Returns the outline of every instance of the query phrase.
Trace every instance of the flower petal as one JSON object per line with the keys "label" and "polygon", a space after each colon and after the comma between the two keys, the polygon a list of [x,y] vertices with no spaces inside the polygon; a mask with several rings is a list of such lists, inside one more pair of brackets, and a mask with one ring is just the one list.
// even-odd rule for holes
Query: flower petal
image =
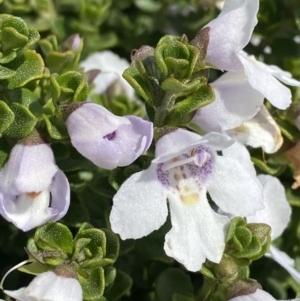
{"label": "flower petal", "polygon": [[112,210],[110,216],[110,221],[112,229],[115,233],[119,233],[122,239],[133,238],[140,238],[160,228],[166,220],[168,213],[166,198],[166,190],[158,180],[156,170],[156,164],[152,164],[147,170],[133,174],[131,177],[124,182],[114,197]]}
{"label": "flower petal", "polygon": [[258,178],[263,187],[264,201],[264,209],[258,211],[252,216],[247,216],[247,222],[262,222],[267,224],[271,226],[272,230],[271,236],[273,240],[280,236],[284,230],[286,228],[291,216],[291,208],[286,198],[285,194],[285,190],[283,186],[277,178],[269,175],[259,175]]}
{"label": "flower petal", "polygon": [[271,245],[268,251],[265,255],[268,257],[272,258],[274,260],[290,273],[291,276],[299,283],[300,283],[300,272],[296,270],[294,264],[294,260],[288,256],[285,252],[281,251],[275,247],[276,246]]}
{"label": "flower petal", "polygon": [[17,196],[11,195],[5,195],[2,197],[0,197],[0,201],[1,213],[3,217],[14,224],[15,226],[24,231],[28,231],[45,223],[52,218],[56,214],[49,208],[50,199],[50,195],[49,190],[45,190],[38,193],[32,193],[28,194],[24,193]]}
{"label": "flower petal", "polygon": [[264,97],[249,85],[248,81],[243,71],[238,72],[227,72],[211,84],[214,90],[216,97],[214,102],[198,110],[191,122],[197,125],[206,132],[216,131],[220,132],[237,127],[253,117],[259,110],[263,102]]}
{"label": "flower petal", "polygon": [[153,133],[153,127],[152,123],[137,117],[132,116],[128,117],[122,117],[116,116],[103,107],[99,105],[91,103],[86,103],[70,114],[66,122],[69,134],[73,145],[82,155],[86,157],[99,167],[107,169],[113,169],[119,166],[123,166],[128,165],[134,161],[141,153],[145,151],[152,141]]}
{"label": "flower petal", "polygon": [[17,144],[13,148],[8,161],[0,173],[0,186],[6,193],[15,194],[26,192],[40,192],[49,187],[54,175],[58,169],[54,162],[54,156],[50,146],[46,144],[28,145]]}
{"label": "flower petal", "polygon": [[102,71],[95,79],[95,88],[94,93],[104,93],[113,83],[117,82],[121,89],[121,93],[125,93],[129,98],[133,98],[134,94],[133,88],[128,84],[126,80],[122,78],[122,74],[130,65],[126,60],[121,58],[113,52],[109,51],[103,51],[94,53],[86,58],[85,60],[80,63],[80,66],[84,68],[85,72],[94,69],[98,69]]}
{"label": "flower petal", "polygon": [[67,178],[64,173],[60,170],[59,169],[55,175],[55,176],[51,185],[51,206],[53,210],[57,214],[51,220],[56,221],[64,217],[68,210],[70,203],[70,186]]}
{"label": "flower petal", "polygon": [[219,206],[222,211],[236,215],[245,216],[253,214],[258,210],[263,208],[263,200],[262,187],[257,178],[251,175],[238,161],[228,157],[217,156],[215,162],[214,171],[212,172],[208,181],[208,191],[215,203]]}
{"label": "flower petal", "polygon": [[201,145],[206,145],[216,150],[221,150],[227,148],[235,142],[229,136],[218,134],[220,133],[210,133],[202,137],[199,135],[186,130],[181,129],[177,129],[177,130],[167,134],[160,138],[156,144],[156,158],[151,162],[158,163],[163,162],[168,160],[187,151],[194,147]]}
{"label": "flower petal", "polygon": [[283,70],[277,66],[273,65],[267,65],[261,62],[260,61],[260,66],[277,78],[277,79],[286,84],[291,86],[295,86],[300,87],[300,83],[299,81],[292,78],[292,74],[288,72]]}
{"label": "flower petal", "polygon": [[119,127],[116,138],[115,138],[114,142],[117,143],[120,148],[121,152],[121,156],[118,163],[118,166],[126,166],[130,164],[134,161],[149,148],[152,142],[153,136],[153,124],[138,117],[134,116],[126,116],[130,122],[130,124],[123,125]]}
{"label": "flower petal", "polygon": [[249,145],[256,148],[261,146],[266,153],[274,153],[282,146],[283,140],[279,126],[277,124],[268,111],[265,106],[262,106],[260,111],[250,120],[245,122],[240,126],[231,130],[228,130],[227,133],[233,138],[235,138],[241,142],[241,143]]}
{"label": "flower petal", "polygon": [[237,160],[249,173],[251,176],[255,177],[256,173],[253,162],[251,160],[250,154],[246,147],[237,141],[233,144],[233,145],[226,149],[222,151],[223,156]]}
{"label": "flower petal", "polygon": [[208,48],[207,49],[206,62],[211,64],[223,70],[234,71],[243,69],[242,65],[237,54],[238,51],[243,49],[247,45],[250,40],[253,30],[257,23],[256,15],[258,11],[259,4],[259,0],[227,0],[222,11],[218,17],[210,22],[204,27],[210,27],[210,32]]}
{"label": "flower petal", "polygon": [[240,59],[244,66],[244,69],[248,79],[250,85],[255,89],[261,93],[264,97],[270,101],[272,105],[279,109],[286,109],[291,103],[291,91],[277,80],[271,73],[267,71],[265,65],[261,62],[256,61],[254,57],[247,56],[243,54],[240,54]]}
{"label": "flower petal", "polygon": [[52,301],[82,301],[82,290],[81,286],[77,280],[73,278],[69,278],[63,277],[56,275],[54,272],[50,271],[40,274],[34,278],[27,288],[22,288],[18,290],[14,291],[10,291],[6,290],[4,292],[8,295],[18,300],[23,301],[43,300]]}
{"label": "flower petal", "polygon": [[208,203],[206,196],[206,189],[198,190],[199,198],[196,203],[190,204],[185,203],[177,196],[173,194],[169,196],[169,201],[171,216],[172,229],[166,234],[164,248],[167,255],[172,257],[185,266],[190,271],[198,272],[205,261],[207,259],[217,263],[221,260],[225,246],[225,242],[227,227],[229,223],[229,219],[226,217],[218,214],[212,210]]}

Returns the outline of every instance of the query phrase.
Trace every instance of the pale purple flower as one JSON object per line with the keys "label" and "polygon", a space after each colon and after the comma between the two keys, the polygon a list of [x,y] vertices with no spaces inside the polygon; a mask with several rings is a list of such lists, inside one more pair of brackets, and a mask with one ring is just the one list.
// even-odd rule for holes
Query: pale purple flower
{"label": "pale purple flower", "polygon": [[[255,293],[247,295],[244,295],[236,297],[229,299],[229,301],[276,301],[276,299],[268,293],[267,292],[260,289],[257,289]],[[289,301],[300,301],[299,297],[295,299]],[[282,301],[284,301],[283,299]],[[286,301],[288,301],[287,299]]]}
{"label": "pale purple flower", "polygon": [[153,135],[153,124],[136,116],[130,116],[120,117],[113,114],[103,107],[93,103],[85,103],[70,114],[66,121],[67,128],[73,145],[77,150],[80,153],[98,166],[105,169],[113,169],[119,166],[127,166],[137,159],[140,155],[147,151],[152,141]]}
{"label": "pale purple flower", "polygon": [[129,85],[125,79],[123,79],[122,74],[130,65],[126,60],[121,58],[116,54],[110,51],[106,50],[106,51],[97,52],[90,55],[85,60],[80,63],[80,65],[86,71],[97,69],[101,70],[101,71],[94,80],[95,88],[93,92],[101,94],[106,92],[112,84],[115,90],[114,95],[119,95],[117,94],[123,93],[130,98],[134,98],[134,89]]}
{"label": "pale purple flower", "polygon": [[[274,240],[279,237],[287,226],[290,220],[291,214],[291,208],[286,198],[285,194],[285,190],[283,186],[278,179],[269,175],[259,175],[258,178],[261,183],[263,187],[264,200],[263,201],[264,205],[264,209],[259,210],[252,216],[247,216],[247,222],[252,223],[265,223],[271,226],[272,230],[271,235],[271,239]],[[288,271],[295,280],[300,283],[300,272],[295,269],[294,260],[285,253],[277,249],[275,246],[271,245],[269,250],[266,254],[267,257],[271,257],[273,259],[284,268]]]}
{"label": "pale purple flower", "polygon": [[210,206],[206,196],[208,191],[213,201],[224,211],[237,215],[246,214],[253,214],[262,207],[262,188],[255,175],[250,174],[234,157],[234,151],[222,156],[217,154],[218,150],[226,151],[235,141],[218,133],[211,133],[202,137],[196,134],[180,129],[171,133],[165,135],[156,143],[156,157],[148,169],[135,174],[125,181],[113,199],[113,206],[110,217],[111,226],[113,231],[120,234],[122,239],[142,237],[161,227],[166,220],[168,213],[168,207],[166,201],[168,199],[171,217],[172,229],[166,234],[164,247],[166,254],[174,258],[185,266],[189,271],[198,271],[201,267],[206,258],[214,262],[220,262],[225,246],[225,240],[229,219],[215,212]]}
{"label": "pale purple flower", "polygon": [[300,86],[300,82],[293,79],[290,73],[282,70],[276,66],[268,66],[262,62],[257,61],[254,57],[247,54],[242,50],[249,42],[254,28],[257,23],[256,15],[258,10],[259,0],[227,0],[222,11],[218,17],[206,25],[205,28],[209,28],[209,40],[205,59],[207,63],[223,70],[229,71],[211,84],[216,94],[216,100],[211,104],[197,111],[197,113],[192,122],[196,124],[205,131],[224,131],[238,127],[255,116],[258,112],[263,104],[264,97],[271,102],[271,104],[279,109],[286,109],[291,103],[291,93],[289,89],[280,82],[292,86]]}
{"label": "pale purple flower", "polygon": [[49,145],[43,143],[30,145],[18,143],[12,150],[8,161],[4,166],[0,173],[0,212],[2,216],[23,231],[27,231],[43,224],[50,220],[56,221],[62,218],[67,212],[70,202],[70,192],[68,180],[61,170],[56,166],[53,153]]}
{"label": "pale purple flower", "polygon": [[34,278],[28,286],[14,291],[4,290],[4,293],[13,298],[19,301],[58,301],[83,301],[83,296],[82,289],[80,284],[77,279],[72,278],[68,278],[56,275],[53,271],[49,271],[40,274]]}

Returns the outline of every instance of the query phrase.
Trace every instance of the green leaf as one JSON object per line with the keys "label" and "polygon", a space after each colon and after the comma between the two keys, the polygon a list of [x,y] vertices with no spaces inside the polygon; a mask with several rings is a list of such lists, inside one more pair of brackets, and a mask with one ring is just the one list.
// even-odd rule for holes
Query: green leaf
{"label": "green leaf", "polygon": [[20,139],[21,138],[25,137],[31,133],[35,127],[37,122],[37,120],[33,114],[24,106],[18,103],[13,103],[10,107],[15,117],[13,121],[9,126],[4,132],[3,134],[12,138]]}
{"label": "green leaf", "polygon": [[38,275],[49,270],[49,267],[38,262],[33,262],[33,263],[26,265],[23,266],[17,269],[21,272],[28,273],[26,274]]}
{"label": "green leaf", "polygon": [[213,102],[215,98],[214,90],[208,85],[202,85],[197,91],[190,96],[181,101],[177,102],[172,110],[166,118],[165,123],[170,126],[174,126],[182,124],[186,124],[190,122],[194,115],[189,116],[188,114],[193,112],[200,108],[205,106]]}
{"label": "green leaf", "polygon": [[4,101],[0,101],[0,134],[2,134],[11,124],[14,120],[15,116],[13,112],[9,107]]}
{"label": "green leaf", "polygon": [[83,291],[83,298],[85,301],[94,300],[102,297],[105,287],[105,278],[104,271],[102,267],[98,267],[91,270],[89,275],[88,278],[85,278],[80,275],[79,276],[79,281],[82,287]]}
{"label": "green leaf", "polygon": [[103,259],[106,254],[106,235],[102,230],[94,228],[89,228],[84,230],[80,229],[75,238],[75,248],[77,248],[77,241],[79,241],[81,245],[83,243],[78,240],[85,238],[84,253],[78,255],[82,257],[80,260],[80,266],[83,268],[89,268],[101,265],[106,265],[107,263]]}
{"label": "green leaf", "polygon": [[285,170],[286,166],[287,165],[278,164],[274,164],[267,162],[255,157],[251,157],[251,159],[255,165],[265,173],[275,176],[280,174]]}
{"label": "green leaf", "polygon": [[35,243],[38,248],[45,250],[60,250],[68,254],[72,254],[73,250],[73,237],[71,232],[68,227],[60,223],[52,223],[50,222],[38,228],[37,229],[34,236]]}
{"label": "green leaf", "polygon": [[132,285],[132,280],[130,276],[120,270],[117,270],[117,274],[113,284],[106,290],[104,295],[109,301],[113,301],[117,300],[129,291]]}
{"label": "green leaf", "polygon": [[119,253],[120,246],[119,241],[119,239],[117,235],[111,231],[107,229],[103,228],[104,229],[100,229],[105,233],[106,239],[106,251],[105,258],[111,260],[111,263],[113,263],[117,260]]}
{"label": "green leaf", "polygon": [[43,77],[44,69],[44,62],[42,58],[39,54],[32,50],[26,50],[23,54],[7,64],[5,64],[5,67],[13,71],[15,71],[14,75],[6,79],[3,83],[5,86],[7,82],[8,89],[14,89],[23,86],[29,82]]}
{"label": "green leaf", "polygon": [[144,80],[143,76],[142,76],[137,68],[133,66],[131,66],[124,71],[122,76],[135,90],[151,107],[153,104],[153,95],[151,90],[147,85]]}
{"label": "green leaf", "polygon": [[169,268],[160,274],[155,283],[155,292],[157,301],[172,301],[174,294],[179,294],[187,296],[193,296],[193,287],[189,276],[181,270],[176,268]]}
{"label": "green leaf", "polygon": [[234,235],[237,228],[237,227],[242,226],[246,226],[247,224],[247,223],[243,217],[234,217],[231,221],[227,234],[226,242],[227,242],[232,239]]}
{"label": "green leaf", "polygon": [[47,130],[51,138],[58,140],[64,139],[69,137],[65,124],[62,120],[58,119],[54,116],[47,116],[43,115],[43,118],[45,122]]}
{"label": "green leaf", "polygon": [[115,280],[116,278],[117,272],[116,268],[111,266],[108,266],[104,268],[105,276],[105,286],[107,287],[112,284]]}
{"label": "green leaf", "polygon": [[162,3],[151,0],[135,0],[135,5],[141,10],[149,13],[153,13],[159,11],[162,7]]}
{"label": "green leaf", "polygon": [[0,138],[0,169],[1,169],[6,161],[6,160],[8,157],[10,153],[10,149],[11,150],[8,144],[4,138]]}
{"label": "green leaf", "polygon": [[238,227],[235,232],[235,237],[239,242],[241,244],[243,249],[247,247],[251,242],[252,238],[252,234],[250,230],[244,227]]}

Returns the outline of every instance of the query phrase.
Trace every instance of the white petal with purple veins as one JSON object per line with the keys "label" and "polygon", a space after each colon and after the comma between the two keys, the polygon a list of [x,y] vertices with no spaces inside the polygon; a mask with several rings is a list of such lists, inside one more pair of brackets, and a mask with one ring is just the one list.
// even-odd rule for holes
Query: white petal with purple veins
{"label": "white petal with purple veins", "polygon": [[210,133],[201,137],[200,135],[181,129],[177,129],[177,130],[161,137],[156,144],[156,158],[151,162],[158,163],[163,162],[171,159],[172,158],[200,145],[206,145],[210,147],[215,150],[221,150],[227,148],[235,142],[230,137],[216,133]]}

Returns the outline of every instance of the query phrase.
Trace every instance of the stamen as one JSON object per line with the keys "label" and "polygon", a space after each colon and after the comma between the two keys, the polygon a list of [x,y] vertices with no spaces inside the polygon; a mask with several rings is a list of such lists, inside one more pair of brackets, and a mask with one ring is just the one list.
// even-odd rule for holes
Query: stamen
{"label": "stamen", "polygon": [[164,171],[168,170],[172,168],[186,164],[194,161],[194,157],[190,157],[180,160],[173,161],[169,163],[166,164],[166,163],[163,164],[162,169]]}
{"label": "stamen", "polygon": [[16,269],[17,269],[22,266],[28,263],[32,262],[32,259],[28,259],[24,261],[11,268],[11,269],[6,272],[1,281],[0,285],[0,289],[4,290],[3,289],[3,284],[6,278],[10,273]]}

